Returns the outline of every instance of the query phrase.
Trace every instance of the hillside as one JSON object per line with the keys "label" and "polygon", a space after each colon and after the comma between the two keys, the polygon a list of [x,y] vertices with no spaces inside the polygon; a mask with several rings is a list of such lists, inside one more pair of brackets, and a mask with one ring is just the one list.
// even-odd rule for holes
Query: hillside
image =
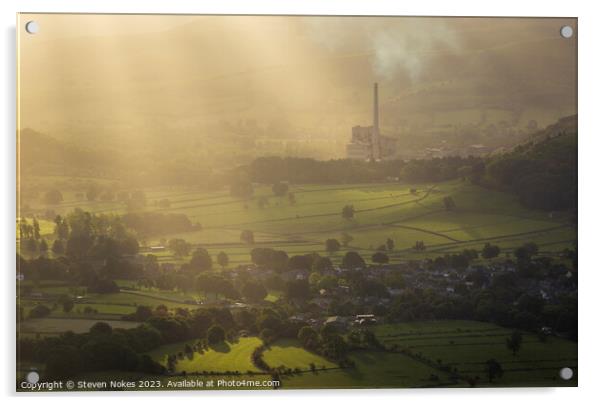
{"label": "hillside", "polygon": [[487,173],[491,181],[504,190],[510,191],[519,196],[521,202],[527,207],[550,210],[558,210],[575,209],[577,200],[577,144],[578,140],[577,127],[577,115],[562,118],[555,124],[550,126],[534,135],[530,141],[516,146],[511,152],[497,156],[487,164]]}
{"label": "hillside", "polygon": [[578,117],[576,114],[560,118],[556,123],[555,123],[548,126],[544,129],[536,132],[529,136],[527,142],[524,144],[530,144],[528,143],[537,144],[546,141],[550,139],[565,135],[576,135],[578,126]]}
{"label": "hillside", "polygon": [[120,157],[113,151],[107,150],[97,144],[93,150],[61,140],[59,140],[31,129],[24,129],[19,133],[18,140],[20,174],[55,175],[85,177],[89,176],[98,177],[104,177],[115,174],[111,168],[116,164]]}

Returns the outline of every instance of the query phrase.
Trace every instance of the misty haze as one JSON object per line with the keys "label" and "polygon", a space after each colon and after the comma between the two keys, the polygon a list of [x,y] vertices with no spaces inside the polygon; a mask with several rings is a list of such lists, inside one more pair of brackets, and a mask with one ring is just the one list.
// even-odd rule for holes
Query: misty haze
{"label": "misty haze", "polygon": [[[42,381],[86,381],[74,389],[204,389],[215,379],[222,389],[577,386],[577,19],[565,18],[470,18],[20,14],[18,28],[17,390],[36,390],[27,377],[35,371]],[[37,21],[40,32],[28,35],[22,28],[27,21]],[[562,38],[560,28],[572,26],[574,37]]]}

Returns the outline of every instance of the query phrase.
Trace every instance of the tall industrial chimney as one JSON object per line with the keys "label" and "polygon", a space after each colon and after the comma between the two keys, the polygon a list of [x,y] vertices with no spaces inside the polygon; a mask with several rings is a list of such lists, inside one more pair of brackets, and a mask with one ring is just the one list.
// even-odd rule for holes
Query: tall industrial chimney
{"label": "tall industrial chimney", "polygon": [[379,115],[378,89],[378,83],[374,83],[373,117],[372,136],[372,158],[375,160],[380,160],[381,156],[380,145]]}

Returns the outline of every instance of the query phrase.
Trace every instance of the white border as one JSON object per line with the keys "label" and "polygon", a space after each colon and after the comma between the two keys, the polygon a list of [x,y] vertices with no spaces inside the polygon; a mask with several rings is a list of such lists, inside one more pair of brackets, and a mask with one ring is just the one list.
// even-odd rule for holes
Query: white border
{"label": "white border", "polygon": [[341,399],[353,405],[369,401],[407,403],[417,402],[455,404],[506,404],[511,401],[536,401],[548,404],[595,403],[601,396],[598,379],[602,372],[599,292],[602,287],[600,257],[596,254],[600,239],[602,192],[600,185],[600,159],[602,128],[600,73],[602,69],[599,41],[602,37],[600,7],[593,1],[549,1],[528,2],[523,0],[473,1],[466,0],[440,1],[419,0],[398,2],[382,0],[289,0],[222,0],[218,1],[156,0],[135,1],[111,0],[84,1],[55,0],[51,2],[40,0],[0,1],[3,38],[1,44],[2,94],[0,112],[4,126],[1,163],[2,200],[0,241],[4,292],[5,330],[1,335],[3,352],[0,379],[3,394],[11,401],[16,399],[28,403],[61,403],[70,402],[103,403],[118,396],[135,397],[135,393],[70,394],[14,396],[14,307],[15,173],[15,30],[16,12],[193,13],[220,14],[325,14],[350,15],[523,16],[579,17],[579,164],[580,173],[579,192],[580,303],[579,376],[579,389],[500,389],[478,390],[451,389],[415,390],[350,390],[265,392],[169,392],[146,394],[142,400],[151,403],[164,403],[169,396],[184,401],[223,401],[244,404],[283,402],[289,404],[306,403],[319,398],[329,402]]}

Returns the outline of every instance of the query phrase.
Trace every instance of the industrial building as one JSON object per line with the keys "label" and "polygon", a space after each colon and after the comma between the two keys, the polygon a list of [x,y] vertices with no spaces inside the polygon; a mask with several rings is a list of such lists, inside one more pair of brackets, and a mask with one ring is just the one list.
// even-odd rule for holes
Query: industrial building
{"label": "industrial building", "polygon": [[372,126],[356,126],[352,127],[351,142],[346,145],[347,158],[351,159],[372,160],[378,161],[389,158],[394,157],[396,153],[397,140],[393,138],[380,135],[379,116],[378,83],[374,83],[373,116],[373,122]]}

